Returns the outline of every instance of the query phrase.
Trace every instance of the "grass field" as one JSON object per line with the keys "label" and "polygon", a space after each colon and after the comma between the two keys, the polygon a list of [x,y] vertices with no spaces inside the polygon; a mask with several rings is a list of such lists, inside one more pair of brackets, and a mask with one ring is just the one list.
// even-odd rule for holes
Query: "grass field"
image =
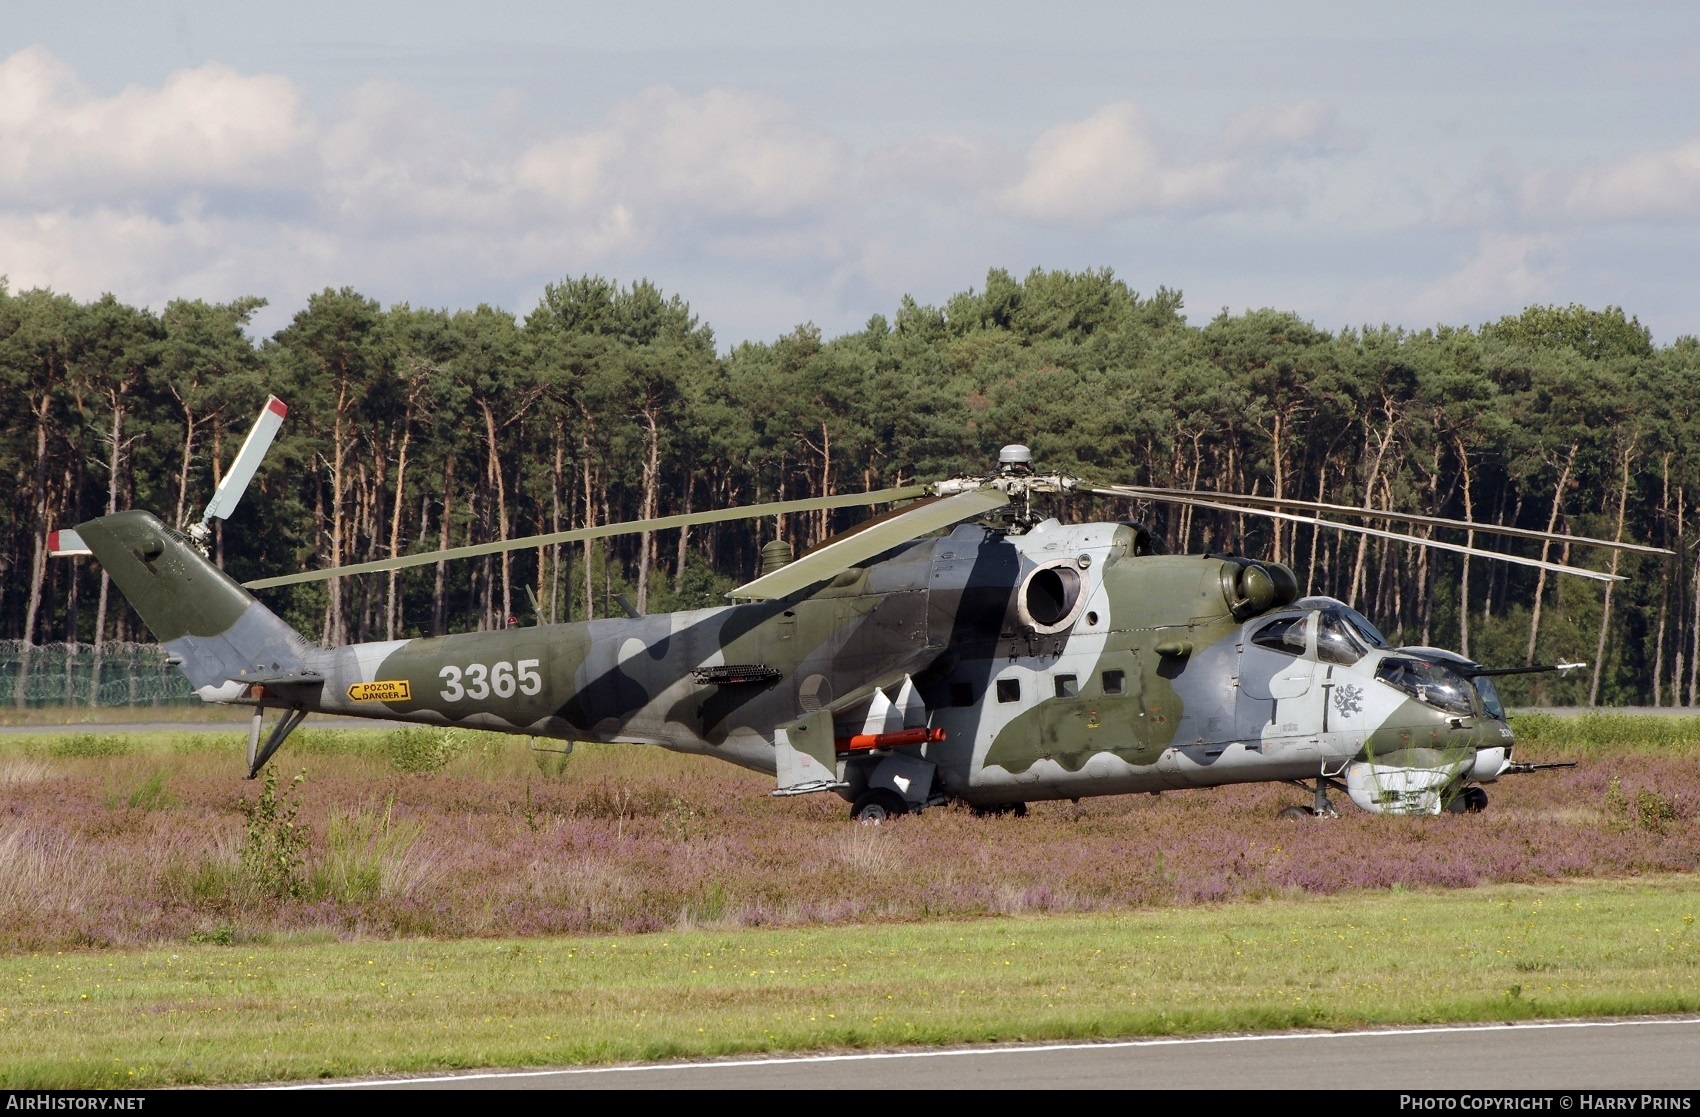
{"label": "grass field", "polygon": [[627,937],[329,943],[294,941],[112,952],[43,953],[0,959],[0,1087],[153,1086],[501,1066],[548,1065],[927,1043],[1000,1041],[1700,1011],[1700,880],[1680,879],[1372,894],[1105,914],[752,931],[690,931]]}
{"label": "grass field", "polygon": [[1305,793],[1276,784],[1038,804],[1028,818],[978,818],[962,809],[936,809],[884,828],[851,827],[837,797],[769,798],[770,779],[717,762],[639,746],[582,746],[569,757],[528,753],[521,738],[425,731],[304,730],[272,764],[283,780],[269,806],[257,784],[239,779],[241,732],[16,734],[0,737],[0,951],[132,946],[162,941],[246,941],[282,932],[315,932],[337,937],[487,937],[784,926],[1048,912],[1087,912],[1324,894],[1361,889],[1447,887],[1689,871],[1700,863],[1700,769],[1681,742],[1640,741],[1609,757],[1550,742],[1535,755],[1579,758],[1579,768],[1502,779],[1486,814],[1394,819],[1343,807],[1340,819],[1294,825],[1275,814]]}
{"label": "grass field", "polygon": [[0,735],[0,1012],[0,1085],[154,1084],[888,1044],[1700,1009],[1700,882],[1700,718],[1518,718],[1523,756],[1580,761],[1579,768],[1501,780],[1484,815],[1388,819],[1343,807],[1341,819],[1293,824],[1274,815],[1302,792],[1270,785],[1044,804],[1020,821],[943,808],[877,828],[851,826],[837,798],[769,799],[770,779],[714,762],[637,746],[581,746],[569,757],[528,753],[521,739],[427,731],[303,730],[273,765],[284,777],[272,793],[240,779],[241,729],[188,733],[41,732]]}

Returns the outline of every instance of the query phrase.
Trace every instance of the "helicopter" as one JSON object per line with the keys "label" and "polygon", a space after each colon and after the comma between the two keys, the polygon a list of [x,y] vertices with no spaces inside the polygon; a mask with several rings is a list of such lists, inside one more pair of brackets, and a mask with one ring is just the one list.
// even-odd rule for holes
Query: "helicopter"
{"label": "helicopter", "polygon": [[[1148,528],[1131,521],[1065,524],[1034,506],[1067,493],[1194,505],[1378,536],[1603,580],[1617,575],[1321,518],[1327,513],[1669,554],[1639,545],[1304,501],[1088,482],[1035,471],[1027,446],[1005,445],[992,475],[612,524],[236,583],[205,556],[206,524],[231,511],[287,409],[272,398],[198,525],[185,535],[140,509],[106,515],[59,534],[55,552],[94,555],[204,701],[253,707],[245,760],[252,780],[311,712],[483,730],[533,738],[647,744],[721,759],[775,777],[774,797],[832,792],[848,802],[852,819],[872,823],[958,801],[981,813],[1025,813],[1028,802],[1262,782],[1293,784],[1311,797],[1282,817],[1334,817],[1333,790],[1372,814],[1427,814],[1485,809],[1485,785],[1506,774],[1569,765],[1513,761],[1513,738],[1493,677],[1581,664],[1489,669],[1445,649],[1394,647],[1364,615],[1332,597],[1301,597],[1294,572],[1281,563],[1226,554],[1163,555]],[[904,502],[796,558],[782,540],[764,546],[762,572],[720,607],[328,647],[315,646],[262,604],[252,590],[525,548],[730,519]],[[279,715],[262,742],[266,712]]]}

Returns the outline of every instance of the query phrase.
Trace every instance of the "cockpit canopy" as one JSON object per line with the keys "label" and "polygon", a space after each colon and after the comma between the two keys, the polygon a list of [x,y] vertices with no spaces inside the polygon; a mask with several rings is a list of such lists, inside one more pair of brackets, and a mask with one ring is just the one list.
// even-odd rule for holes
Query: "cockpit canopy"
{"label": "cockpit canopy", "polygon": [[1313,630],[1317,661],[1351,667],[1374,653],[1383,653],[1373,664],[1377,678],[1420,702],[1454,717],[1473,716],[1479,712],[1502,721],[1505,715],[1503,704],[1490,678],[1476,674],[1476,665],[1455,653],[1436,648],[1393,648],[1384,635],[1365,616],[1336,599],[1310,596],[1252,624],[1250,640],[1255,646],[1295,657],[1306,655]]}
{"label": "cockpit canopy", "polygon": [[[1428,672],[1442,676],[1446,686],[1456,689],[1461,683],[1466,699],[1472,690],[1480,698],[1480,712],[1488,717],[1503,721],[1507,717],[1504,704],[1491,678],[1479,673],[1478,665],[1465,657],[1448,650],[1426,647],[1404,647],[1387,660],[1413,660],[1421,663]],[[1436,696],[1434,692],[1429,692],[1429,703],[1450,711],[1450,707],[1433,700]],[[1400,688],[1418,697],[1405,686]],[[1388,679],[1394,685],[1400,685]]]}
{"label": "cockpit canopy", "polygon": [[1356,663],[1372,650],[1389,649],[1391,645],[1372,622],[1352,608],[1335,599],[1323,597],[1309,597],[1297,601],[1293,607],[1317,613],[1317,654],[1322,662],[1348,666]]}
{"label": "cockpit canopy", "polygon": [[1421,702],[1457,716],[1469,716],[1475,713],[1471,681],[1451,666],[1438,660],[1421,659],[1405,655],[1391,655],[1382,659],[1377,668],[1377,677]]}
{"label": "cockpit canopy", "polygon": [[1323,662],[1349,666],[1356,663],[1373,649],[1390,649],[1389,643],[1368,619],[1349,607],[1332,598],[1306,598],[1259,624],[1252,633],[1251,641],[1260,647],[1294,656],[1306,653],[1312,615],[1316,618],[1317,657]]}

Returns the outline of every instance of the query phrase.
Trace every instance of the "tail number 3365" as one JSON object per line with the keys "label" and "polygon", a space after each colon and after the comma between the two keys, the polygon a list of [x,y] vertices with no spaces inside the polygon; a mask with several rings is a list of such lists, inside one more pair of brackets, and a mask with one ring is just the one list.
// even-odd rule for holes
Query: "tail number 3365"
{"label": "tail number 3365", "polygon": [[522,659],[515,664],[504,661],[492,664],[472,663],[463,668],[451,665],[442,668],[438,676],[447,682],[440,694],[442,700],[452,702],[464,699],[480,700],[494,695],[499,698],[509,698],[517,692],[527,695],[538,695],[542,689],[542,678],[537,669],[541,661],[537,659]]}

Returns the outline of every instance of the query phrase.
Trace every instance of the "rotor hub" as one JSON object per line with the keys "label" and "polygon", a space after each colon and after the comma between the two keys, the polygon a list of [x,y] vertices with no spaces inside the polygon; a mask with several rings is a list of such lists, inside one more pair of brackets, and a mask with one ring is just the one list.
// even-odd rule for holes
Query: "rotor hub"
{"label": "rotor hub", "polygon": [[1007,444],[1000,449],[998,459],[998,472],[1000,476],[1025,476],[1032,474],[1032,451],[1024,444]]}

